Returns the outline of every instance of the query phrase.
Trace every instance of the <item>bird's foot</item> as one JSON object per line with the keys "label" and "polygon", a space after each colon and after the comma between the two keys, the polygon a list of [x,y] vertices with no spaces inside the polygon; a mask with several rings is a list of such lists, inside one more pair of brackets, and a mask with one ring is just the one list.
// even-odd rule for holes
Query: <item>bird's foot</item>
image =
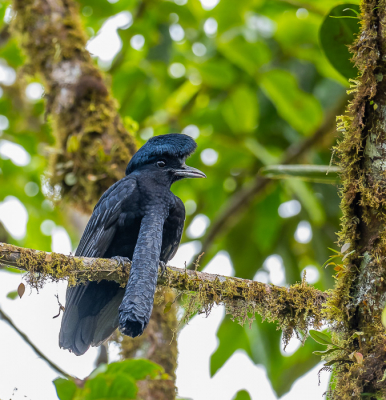
{"label": "bird's foot", "polygon": [[167,269],[167,264],[165,262],[161,261],[159,262],[159,266],[161,269],[161,279],[165,273]]}
{"label": "bird's foot", "polygon": [[122,266],[126,273],[125,263],[127,262],[131,262],[131,260],[127,257],[117,256],[113,256],[115,257],[110,257],[118,262],[117,267]]}

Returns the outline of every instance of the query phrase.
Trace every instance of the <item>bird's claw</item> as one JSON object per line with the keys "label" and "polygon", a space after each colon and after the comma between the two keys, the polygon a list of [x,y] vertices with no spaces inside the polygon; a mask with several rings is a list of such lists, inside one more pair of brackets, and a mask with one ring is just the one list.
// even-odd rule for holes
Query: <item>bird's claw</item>
{"label": "bird's claw", "polygon": [[115,257],[110,257],[118,262],[117,267],[122,266],[123,269],[125,269],[125,265],[123,265],[127,262],[131,262],[131,260],[127,257],[117,256],[113,256]]}
{"label": "bird's claw", "polygon": [[165,262],[161,261],[159,262],[159,266],[161,269],[161,277],[160,275],[161,279],[165,273],[167,269],[167,266]]}

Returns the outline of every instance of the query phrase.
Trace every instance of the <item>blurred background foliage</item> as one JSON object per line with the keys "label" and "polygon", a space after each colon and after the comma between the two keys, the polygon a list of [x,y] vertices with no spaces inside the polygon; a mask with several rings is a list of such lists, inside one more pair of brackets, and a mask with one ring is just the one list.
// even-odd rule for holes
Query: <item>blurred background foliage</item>
{"label": "blurred background foliage", "polygon": [[[358,24],[358,19],[327,19],[330,11],[345,1],[281,0],[176,0],[172,1],[150,0],[79,0],[79,9],[90,41],[88,47],[112,88],[125,123],[138,128],[136,138],[140,146],[151,136],[179,131],[190,135],[198,142],[198,151],[191,157],[190,164],[204,171],[209,179],[196,182],[181,182],[172,189],[187,205],[186,228],[195,224],[196,229],[186,229],[182,242],[200,241],[224,208],[239,192],[253,183],[260,168],[280,162],[288,148],[295,148],[321,130],[327,130],[320,141],[295,160],[297,164],[329,165],[331,149],[338,135],[331,127],[347,100],[348,78],[355,76],[355,69],[346,63],[341,67],[333,59],[349,58],[331,35],[335,28],[328,24],[348,22],[351,32],[344,42],[351,39]],[[15,39],[7,35],[7,25],[12,15],[9,2],[0,2],[0,145],[0,209],[6,232],[1,233],[2,239],[21,246],[45,250],[51,250],[53,230],[64,228],[70,236],[74,250],[82,232],[69,206],[51,201],[61,195],[48,189],[46,173],[49,153],[54,141],[49,122],[44,116],[44,93],[37,76],[31,76]],[[218,235],[207,251],[202,267],[221,249],[229,254],[236,276],[289,286],[300,280],[304,269],[308,272],[307,279],[321,290],[331,289],[333,282],[330,271],[321,268],[334,244],[340,213],[336,186],[290,179],[273,181],[256,195],[230,229]],[[255,363],[264,365],[274,390],[280,396],[287,392],[295,380],[320,361],[312,352],[319,345],[310,341],[291,355],[283,355],[281,348],[281,333],[271,324],[255,321],[251,328],[239,326],[226,317],[218,330],[219,346],[211,358],[210,373],[215,374],[236,350],[243,349]],[[26,232],[12,232],[12,215],[5,215],[8,203],[19,204],[22,213],[26,211]],[[246,392],[239,392],[237,399],[250,398]],[[108,43],[102,33],[109,30]]]}

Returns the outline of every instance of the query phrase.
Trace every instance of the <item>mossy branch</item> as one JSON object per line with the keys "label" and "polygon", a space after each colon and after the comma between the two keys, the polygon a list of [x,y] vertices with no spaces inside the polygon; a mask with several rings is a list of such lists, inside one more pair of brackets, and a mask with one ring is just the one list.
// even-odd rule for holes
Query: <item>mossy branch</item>
{"label": "mossy branch", "polygon": [[[159,276],[157,285],[175,289],[189,295],[185,305],[188,317],[196,312],[204,312],[209,313],[214,304],[224,304],[227,311],[240,323],[251,322],[256,312],[269,321],[275,321],[284,332],[284,336],[286,343],[295,332],[307,332],[310,326],[317,330],[322,324],[322,307],[327,298],[327,294],[316,289],[303,281],[288,288],[276,286],[250,280],[195,271],[169,266],[163,277]],[[25,280],[34,287],[39,288],[48,280],[59,280],[68,279],[71,285],[77,282],[98,281],[102,279],[113,280],[125,286],[128,280],[130,269],[130,263],[126,263],[122,266],[118,266],[116,260],[68,256],[56,253],[51,253],[18,247],[10,244],[0,243],[0,264],[15,267],[29,272]]]}
{"label": "mossy branch", "polygon": [[133,134],[125,128],[117,112],[118,106],[104,82],[102,73],[95,65],[89,53],[85,48],[87,40],[79,15],[76,2],[70,1],[53,0],[48,2],[44,0],[13,0],[14,18],[12,25],[12,31],[19,39],[20,44],[27,57],[27,66],[23,69],[41,76],[46,92],[46,109],[52,120],[57,143],[51,159],[51,185],[61,188],[61,195],[86,212],[90,211],[103,192],[119,179],[123,177],[127,163],[136,150]]}

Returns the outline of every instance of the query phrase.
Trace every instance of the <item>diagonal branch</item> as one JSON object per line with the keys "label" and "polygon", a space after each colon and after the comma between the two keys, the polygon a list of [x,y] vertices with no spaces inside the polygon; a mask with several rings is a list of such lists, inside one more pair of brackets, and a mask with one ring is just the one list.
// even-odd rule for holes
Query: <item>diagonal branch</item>
{"label": "diagonal branch", "polygon": [[[249,313],[262,315],[263,319],[276,322],[286,332],[285,340],[289,339],[294,331],[307,331],[309,327],[320,328],[322,321],[322,306],[327,298],[327,294],[316,289],[303,281],[288,288],[271,285],[245,279],[212,274],[173,267],[169,267],[166,275],[158,277],[158,285],[175,289],[181,292],[191,294],[186,305],[188,316],[197,311],[209,313],[214,304],[225,304],[228,313],[232,314],[235,319],[242,323],[250,319]],[[97,281],[104,279],[116,281],[123,286],[127,283],[130,270],[130,263],[125,263],[123,267],[117,265],[116,260],[68,256],[56,253],[49,253],[0,243],[0,264],[12,266],[29,272],[26,280],[35,287],[41,287],[47,279],[56,280],[69,279],[70,285],[78,282]]]}
{"label": "diagonal branch", "polygon": [[[263,192],[264,190],[272,181],[257,174],[252,184],[247,187],[243,188],[230,197],[228,201],[220,211],[217,217],[210,226],[203,240],[201,252],[207,253],[210,248],[218,236],[224,235],[228,231],[240,220],[240,216],[246,211],[257,195]],[[280,164],[290,164],[294,162],[311,148],[317,144],[325,137],[334,133],[336,129],[335,115],[340,115],[344,109],[347,100],[345,97],[326,117],[324,122],[320,128],[316,130],[314,134],[300,143],[289,147],[283,156]]]}
{"label": "diagonal branch", "polygon": [[61,375],[67,378],[71,378],[71,376],[64,371],[57,365],[44,355],[35,345],[28,337],[28,336],[17,327],[9,316],[0,308],[0,319],[3,320],[9,324],[22,338],[33,350],[36,354],[40,357],[54,370]]}

